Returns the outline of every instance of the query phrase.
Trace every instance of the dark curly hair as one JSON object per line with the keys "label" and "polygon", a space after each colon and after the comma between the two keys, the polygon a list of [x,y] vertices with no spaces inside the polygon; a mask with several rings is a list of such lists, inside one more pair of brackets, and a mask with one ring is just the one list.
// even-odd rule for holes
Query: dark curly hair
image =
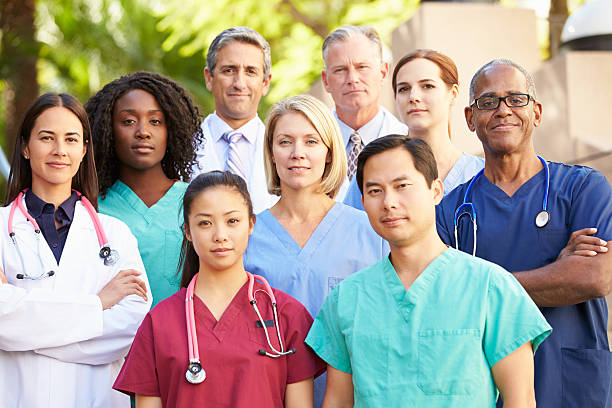
{"label": "dark curly hair", "polygon": [[167,139],[167,149],[161,163],[162,169],[168,178],[189,181],[196,158],[196,147],[202,140],[201,122],[202,118],[198,108],[184,89],[171,79],[158,74],[141,71],[121,77],[107,84],[95,95],[89,99],[85,106],[86,111],[90,121],[94,144],[95,160],[98,176],[100,194],[103,198],[107,191],[119,177],[118,159],[116,154],[113,130],[113,114],[116,101],[129,91],[136,89],[144,90],[152,95],[160,106],[165,116],[168,134]]}

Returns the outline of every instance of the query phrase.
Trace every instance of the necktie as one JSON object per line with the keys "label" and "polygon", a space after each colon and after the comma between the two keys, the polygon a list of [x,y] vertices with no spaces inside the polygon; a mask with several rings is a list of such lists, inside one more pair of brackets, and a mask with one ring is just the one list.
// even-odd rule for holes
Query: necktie
{"label": "necktie", "polygon": [[230,131],[223,134],[223,138],[228,144],[228,150],[226,164],[226,170],[227,170],[241,177],[247,182],[247,173],[246,169],[247,167],[243,161],[240,157],[237,148],[237,142],[244,136],[240,133]]}
{"label": "necktie", "polygon": [[359,154],[363,149],[362,142],[361,138],[357,132],[353,132],[350,137],[350,142],[349,140],[350,148],[348,158],[348,177],[349,181],[352,180],[357,168],[357,158]]}

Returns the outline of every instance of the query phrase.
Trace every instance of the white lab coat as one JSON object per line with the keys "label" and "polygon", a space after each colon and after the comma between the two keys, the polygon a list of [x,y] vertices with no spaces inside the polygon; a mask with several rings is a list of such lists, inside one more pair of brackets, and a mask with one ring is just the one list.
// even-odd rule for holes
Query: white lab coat
{"label": "white lab coat", "polygon": [[73,219],[59,265],[43,236],[38,247],[33,228],[19,210],[15,211],[13,226],[28,273],[33,276],[40,274],[39,254],[46,270],[53,269],[56,275],[37,281],[16,279],[16,274],[23,273],[18,254],[8,235],[7,226],[10,206],[0,208],[0,263],[9,284],[0,284],[0,408],[129,407],[129,398],[111,388],[139,326],[150,307],[152,300],[149,289],[147,302],[135,295],[127,296],[114,306],[104,311],[97,293],[122,269],[135,269],[142,272],[141,278],[149,286],[134,236],[123,222],[109,216],[99,215],[102,226],[112,248],[119,251],[120,261],[112,266],[106,266],[98,254],[99,246],[93,222],[81,202],[77,200]]}
{"label": "white lab coat", "polygon": [[[249,179],[247,185],[253,205],[255,213],[259,213],[277,203],[278,197],[268,193],[264,167],[264,140],[265,126],[261,120],[257,116],[257,134],[255,146],[256,148]],[[203,140],[201,144],[197,149],[197,158],[192,179],[201,173],[216,170],[225,170],[225,158],[217,156],[214,145],[215,141],[212,137],[211,120],[216,114],[214,113],[207,116],[202,125]]]}

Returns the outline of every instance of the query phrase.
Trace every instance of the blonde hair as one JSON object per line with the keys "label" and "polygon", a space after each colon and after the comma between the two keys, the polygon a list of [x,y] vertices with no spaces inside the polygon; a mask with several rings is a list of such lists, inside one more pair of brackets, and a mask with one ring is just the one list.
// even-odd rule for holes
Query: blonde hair
{"label": "blonde hair", "polygon": [[289,113],[299,113],[305,116],[317,131],[322,141],[328,149],[331,161],[326,163],[319,190],[332,198],[336,196],[346,176],[347,170],[347,160],[343,141],[339,127],[332,113],[323,102],[309,95],[299,95],[284,99],[274,104],[270,110],[267,118],[264,142],[264,163],[268,190],[270,194],[281,195],[280,179],[273,161],[273,138],[276,125],[280,117]]}

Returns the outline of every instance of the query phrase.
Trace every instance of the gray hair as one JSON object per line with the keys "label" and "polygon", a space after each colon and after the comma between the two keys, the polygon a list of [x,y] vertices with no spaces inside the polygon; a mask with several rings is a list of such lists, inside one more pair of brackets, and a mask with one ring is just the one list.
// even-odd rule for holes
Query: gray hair
{"label": "gray hair", "polygon": [[328,48],[334,43],[347,40],[360,35],[364,36],[372,42],[375,46],[377,51],[378,56],[382,61],[382,43],[379,35],[375,29],[369,26],[361,26],[345,25],[330,33],[325,39],[322,48],[322,55],[325,62],[326,60]]}
{"label": "gray hair", "polygon": [[264,79],[269,76],[271,69],[271,53],[269,43],[256,31],[248,27],[232,27],[221,32],[212,42],[207,53],[206,62],[208,70],[212,77],[216,63],[217,55],[220,50],[231,42],[236,41],[249,44],[254,45],[260,48],[263,54]]}
{"label": "gray hair", "polygon": [[509,66],[514,68],[521,72],[525,77],[529,95],[533,97],[534,101],[536,98],[536,89],[534,80],[530,73],[524,68],[515,62],[508,59],[496,59],[489,62],[483,66],[476,72],[472,78],[470,83],[469,96],[470,103],[474,102],[476,86],[477,81],[481,74],[485,71],[492,67],[497,66]]}

